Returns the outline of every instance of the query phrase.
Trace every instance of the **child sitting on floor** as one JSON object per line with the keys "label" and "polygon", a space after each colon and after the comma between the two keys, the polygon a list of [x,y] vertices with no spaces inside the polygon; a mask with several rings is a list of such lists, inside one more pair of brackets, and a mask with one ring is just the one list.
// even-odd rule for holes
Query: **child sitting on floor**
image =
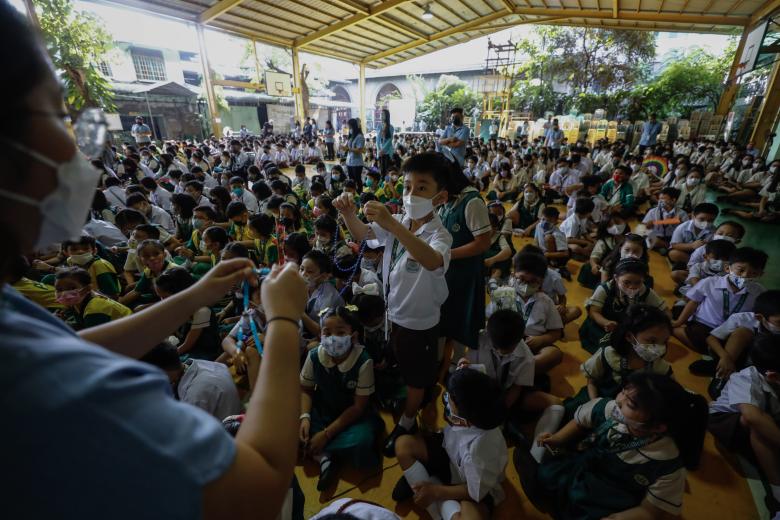
{"label": "child sitting on floor", "polygon": [[731,375],[717,400],[711,403],[708,428],[715,438],[726,447],[737,452],[758,464],[769,483],[769,492],[766,502],[771,516],[780,511],[780,466],[777,455],[780,450],[780,400],[777,388],[780,387],[780,350],[777,346],[777,338],[769,335],[758,337],[751,350],[751,357],[753,365]]}
{"label": "child sitting on floor", "polygon": [[626,234],[631,231],[627,222],[620,214],[611,214],[599,223],[596,233],[596,241],[589,258],[589,262],[582,265],[577,280],[580,284],[590,289],[595,289],[600,282],[601,278],[600,274],[604,258],[612,251],[623,243]]}
{"label": "child sitting on floor", "polygon": [[567,217],[561,225],[561,230],[565,235],[567,239],[569,251],[575,259],[579,258],[583,260],[589,258],[594,246],[594,241],[592,234],[596,227],[591,217],[595,206],[592,200],[588,198],[577,198],[575,204],[573,214]]}
{"label": "child sitting on floor", "polygon": [[315,338],[321,336],[320,323],[320,312],[327,308],[333,309],[345,304],[336,287],[330,282],[333,267],[330,257],[321,251],[311,250],[304,255],[300,264],[300,273],[306,282],[309,295],[309,299],[302,317],[306,338]]}
{"label": "child sitting on floor", "polygon": [[541,249],[545,257],[552,266],[557,267],[561,275],[569,281],[572,276],[566,267],[569,257],[568,241],[565,234],[557,227],[559,215],[559,210],[553,206],[549,206],[544,209],[542,213],[542,217],[536,227],[534,238],[537,246]]}
{"label": "child sitting on floor", "polygon": [[54,285],[56,302],[65,307],[58,311],[58,315],[75,330],[81,330],[103,324],[129,315],[133,312],[124,305],[105,296],[94,290],[90,274],[82,268],[78,267],[63,268],[57,272]]}
{"label": "child sitting on floor", "polygon": [[489,519],[496,504],[505,499],[501,483],[505,478],[505,468],[508,461],[507,447],[500,428],[505,418],[505,407],[498,384],[488,376],[475,369],[463,368],[454,372],[450,378],[447,391],[443,396],[445,408],[445,417],[450,424],[443,432],[424,437],[420,435],[401,435],[396,441],[395,451],[404,474],[393,491],[393,499],[400,502],[415,497],[415,503],[425,508],[433,519],[451,520],[458,513],[462,519]]}
{"label": "child sitting on floor", "polygon": [[688,216],[685,211],[677,207],[677,202],[681,192],[677,189],[672,187],[668,187],[661,190],[658,197],[659,201],[657,206],[649,209],[642,221],[649,231],[647,238],[647,243],[649,248],[658,250],[661,254],[666,254],[668,250],[674,231],[679,224],[688,220]]}
{"label": "child sitting on floor", "polygon": [[359,468],[373,467],[380,461],[374,445],[374,440],[378,419],[369,402],[370,397],[374,392],[374,380],[373,361],[362,345],[358,343],[361,333],[361,327],[354,306],[338,306],[333,308],[324,309],[320,317],[321,340],[319,346],[308,353],[300,375],[302,391],[301,395],[300,440],[306,451],[320,464],[320,472],[317,488],[320,492],[334,482],[334,458],[347,458],[349,466]]}
{"label": "child sitting on floor", "polygon": [[644,303],[666,312],[666,302],[644,284],[649,270],[647,265],[639,260],[627,258],[618,262],[615,267],[613,279],[598,286],[586,303],[588,315],[579,330],[582,347],[590,353],[595,353],[603,337],[608,333],[616,329],[627,309],[632,305],[639,303]]}
{"label": "child sitting on floor", "polygon": [[[707,403],[701,396],[690,393],[671,378],[657,374],[637,373],[629,377],[625,387],[614,400],[602,398],[593,400],[577,409],[573,420],[556,433],[543,435],[535,441],[557,454],[537,466],[521,449],[515,451],[515,463],[526,494],[533,503],[544,509],[543,502],[547,502],[560,518],[659,518],[666,514],[679,516],[682,507],[687,469],[698,467],[707,421]],[[559,449],[572,448],[561,455]]]}

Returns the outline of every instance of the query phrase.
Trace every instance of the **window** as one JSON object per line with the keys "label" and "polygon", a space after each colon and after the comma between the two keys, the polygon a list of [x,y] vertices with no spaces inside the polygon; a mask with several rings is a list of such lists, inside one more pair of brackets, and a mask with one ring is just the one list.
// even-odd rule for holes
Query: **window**
{"label": "window", "polygon": [[134,49],[131,51],[134,66],[138,80],[143,81],[163,81],[167,79],[163,57],[161,51],[142,49]]}
{"label": "window", "polygon": [[104,61],[101,61],[98,67],[100,72],[103,76],[107,78],[111,78],[112,76],[112,71],[109,63]]}
{"label": "window", "polygon": [[200,86],[201,80],[201,76],[198,72],[192,71],[183,71],[184,83],[195,86]]}
{"label": "window", "polygon": [[180,61],[197,63],[199,62],[197,53],[188,51],[179,51],[179,55]]}

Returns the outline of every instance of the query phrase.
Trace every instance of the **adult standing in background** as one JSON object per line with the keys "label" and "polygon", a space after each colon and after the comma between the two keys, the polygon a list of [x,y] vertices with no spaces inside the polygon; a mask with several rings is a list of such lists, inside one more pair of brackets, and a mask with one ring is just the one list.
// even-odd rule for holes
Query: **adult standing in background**
{"label": "adult standing in background", "polygon": [[559,127],[558,118],[552,120],[552,126],[546,131],[544,146],[548,147],[551,151],[551,155],[554,160],[558,159],[560,155],[564,133]]}
{"label": "adult standing in background", "polygon": [[439,144],[443,146],[448,147],[453,157],[458,163],[460,170],[464,168],[466,150],[466,146],[470,138],[470,129],[463,124],[463,108],[455,107],[450,112],[450,123],[445,130],[443,137],[439,140]]}
{"label": "adult standing in background", "polygon": [[311,140],[312,136],[312,126],[311,121],[308,117],[305,119],[305,123],[303,129],[303,136],[304,140],[308,141]]}
{"label": "adult standing in background", "polygon": [[381,173],[383,177],[386,175],[393,153],[393,139],[394,129],[390,122],[390,113],[388,109],[382,109],[381,114],[381,126],[377,134],[377,149]]}
{"label": "adult standing in background", "polygon": [[336,132],[331,121],[327,119],[323,133],[324,133],[324,140],[326,147],[327,151],[326,160],[335,160],[335,152],[334,148],[335,142],[335,134]]}
{"label": "adult standing in background", "polygon": [[135,120],[135,124],[131,128],[131,133],[135,139],[137,145],[146,145],[151,144],[152,140],[151,141],[152,132],[149,126],[145,124],[142,116],[137,116]]}
{"label": "adult standing in background", "polygon": [[363,154],[365,150],[365,139],[361,129],[359,119],[352,118],[347,121],[349,132],[346,144],[344,145],[347,153],[346,158],[346,164],[349,178],[355,182],[358,194],[362,192],[362,172],[364,165]]}
{"label": "adult standing in background", "polygon": [[[0,287],[0,385],[4,401],[4,422],[0,434],[4,496],[14,497],[3,505],[7,518],[79,518],[88,519],[187,518],[276,519],[291,483],[296,456],[300,390],[298,370],[298,320],[304,309],[307,289],[294,264],[274,270],[261,286],[267,322],[263,362],[245,419],[234,440],[211,415],[174,399],[168,378],[158,368],[136,361],[187,321],[198,308],[212,304],[236,284],[255,278],[252,263],[245,258],[221,262],[195,285],[141,312],[76,333],[47,311],[5,284]],[[4,279],[18,257],[80,235],[100,174],[78,150],[62,113],[63,101],[60,83],[36,31],[8,2],[0,2],[0,64],[12,80],[2,84],[5,113],[0,120],[0,137],[7,147],[0,159],[0,224],[6,233],[0,253],[0,279]],[[100,146],[106,127],[85,113],[74,125],[88,147]]]}
{"label": "adult standing in background", "polygon": [[655,113],[650,115],[649,121],[643,124],[642,132],[639,143],[639,152],[642,157],[646,148],[654,146],[657,141],[657,137],[660,133],[661,129],[661,123],[657,121],[657,117]]}

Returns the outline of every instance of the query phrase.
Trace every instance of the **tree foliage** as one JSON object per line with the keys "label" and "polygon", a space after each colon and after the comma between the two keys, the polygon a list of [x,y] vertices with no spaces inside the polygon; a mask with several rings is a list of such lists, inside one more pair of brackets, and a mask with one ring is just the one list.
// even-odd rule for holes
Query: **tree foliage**
{"label": "tree foliage", "polygon": [[449,75],[441,75],[438,81],[436,88],[426,93],[423,99],[417,106],[417,118],[425,122],[428,128],[435,128],[446,123],[451,109],[455,107],[462,107],[466,116],[476,107],[481,105],[482,99],[480,95],[472,90],[466,83],[455,76]]}
{"label": "tree foliage", "polygon": [[66,106],[72,114],[76,114],[89,107],[100,107],[108,111],[116,110],[113,102],[114,96],[109,80],[98,70],[100,63],[108,60],[108,55],[113,45],[113,39],[104,27],[104,22],[94,15],[86,12],[74,10],[71,0],[33,0],[39,20],[44,41],[56,69],[60,75],[64,85]]}

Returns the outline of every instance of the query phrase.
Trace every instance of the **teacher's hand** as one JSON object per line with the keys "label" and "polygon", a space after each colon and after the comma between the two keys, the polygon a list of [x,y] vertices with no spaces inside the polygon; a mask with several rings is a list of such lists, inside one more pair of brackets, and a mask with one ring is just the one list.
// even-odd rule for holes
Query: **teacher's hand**
{"label": "teacher's hand", "polygon": [[280,317],[297,320],[303,315],[308,295],[305,282],[298,272],[298,265],[293,262],[286,262],[283,268],[274,264],[271,273],[264,279],[261,290],[263,306],[267,321]]}
{"label": "teacher's hand", "polygon": [[207,306],[211,305],[220,299],[237,284],[243,281],[254,277],[253,266],[252,262],[247,259],[231,259],[233,260],[220,261],[197,283],[190,290],[190,295],[199,307]]}

